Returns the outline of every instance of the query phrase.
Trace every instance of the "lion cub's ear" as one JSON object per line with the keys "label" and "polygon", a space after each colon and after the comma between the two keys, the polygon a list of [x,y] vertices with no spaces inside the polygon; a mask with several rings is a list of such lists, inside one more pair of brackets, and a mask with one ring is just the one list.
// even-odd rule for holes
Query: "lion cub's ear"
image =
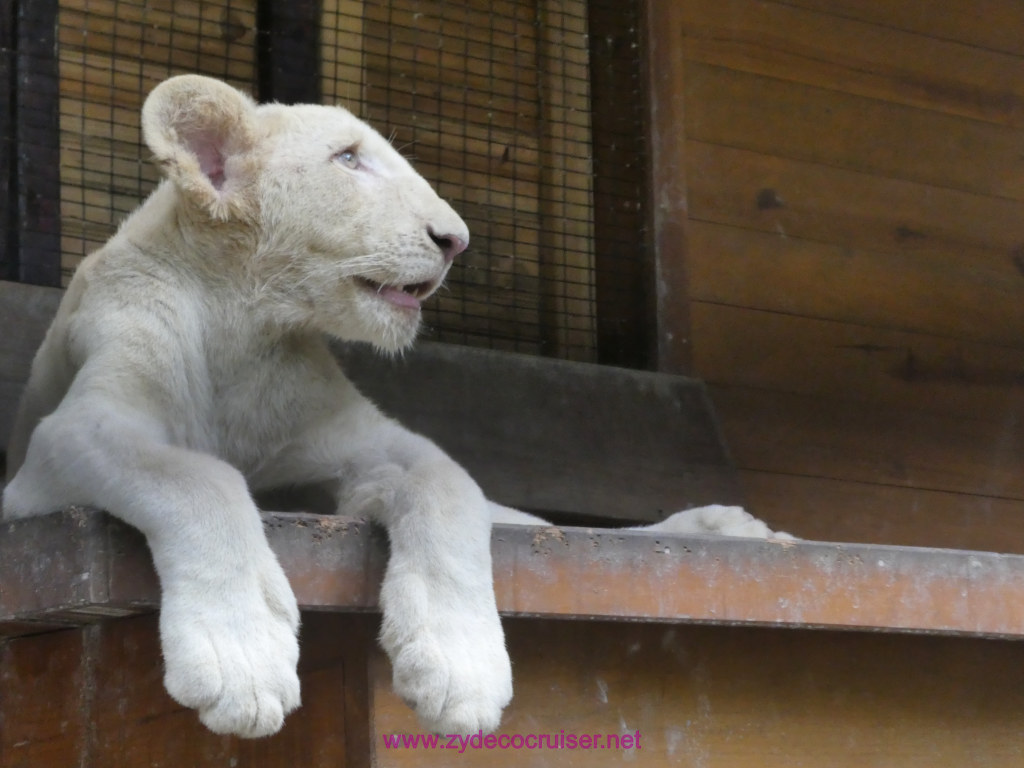
{"label": "lion cub's ear", "polygon": [[251,98],[221,81],[196,75],[184,75],[171,78],[158,85],[149,95],[142,109],[142,127],[145,140],[169,179],[175,183],[184,195],[209,212],[212,217],[223,220],[253,213],[256,205],[252,187],[258,171],[255,149],[257,141],[254,122],[255,104]]}

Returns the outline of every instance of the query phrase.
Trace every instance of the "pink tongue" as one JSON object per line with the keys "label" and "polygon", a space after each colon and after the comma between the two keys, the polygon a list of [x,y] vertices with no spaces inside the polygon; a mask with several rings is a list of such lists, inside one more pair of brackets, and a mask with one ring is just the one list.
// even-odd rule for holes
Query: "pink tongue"
{"label": "pink tongue", "polygon": [[380,296],[394,305],[402,307],[420,309],[420,302],[418,298],[395,287],[384,287],[379,292]]}

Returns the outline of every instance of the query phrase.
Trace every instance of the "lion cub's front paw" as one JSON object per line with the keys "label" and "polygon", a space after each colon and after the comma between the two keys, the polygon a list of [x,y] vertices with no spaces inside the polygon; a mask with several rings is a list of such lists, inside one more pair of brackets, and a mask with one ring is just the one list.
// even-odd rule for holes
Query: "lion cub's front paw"
{"label": "lion cub's front paw", "polygon": [[415,710],[423,726],[431,732],[446,734],[464,734],[494,731],[500,723],[501,713],[512,697],[511,667],[499,618],[494,609],[476,611],[437,606],[425,625],[411,626],[386,613],[381,641],[392,662],[394,691]]}
{"label": "lion cub's front paw", "polygon": [[198,710],[200,719],[211,731],[248,737],[266,736],[280,730],[285,716],[301,704],[297,672],[299,615],[295,598],[278,563],[269,561],[255,576],[239,576],[211,589],[188,583],[165,590],[160,621],[165,667],[165,686],[172,697],[181,704]]}

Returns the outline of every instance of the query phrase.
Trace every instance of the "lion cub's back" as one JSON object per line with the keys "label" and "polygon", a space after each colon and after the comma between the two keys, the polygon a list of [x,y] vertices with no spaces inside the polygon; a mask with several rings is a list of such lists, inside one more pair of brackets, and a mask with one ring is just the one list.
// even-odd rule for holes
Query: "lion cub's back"
{"label": "lion cub's back", "polygon": [[22,464],[30,435],[41,419],[54,411],[67,393],[77,369],[71,359],[68,338],[69,319],[80,304],[87,282],[80,270],[72,280],[60,303],[58,311],[33,359],[29,378],[19,404],[19,408],[12,427],[6,458],[7,479],[11,479]]}
{"label": "lion cub's back", "polygon": [[29,438],[38,423],[58,407],[67,394],[91,350],[102,343],[101,335],[114,335],[117,331],[109,321],[103,315],[112,314],[132,300],[131,294],[144,292],[140,286],[130,286],[120,279],[120,274],[131,274],[128,264],[133,258],[131,246],[116,236],[108,244],[91,254],[80,264],[62,298],[56,314],[33,358],[30,373],[11,431],[7,454],[7,476],[12,477],[23,461]]}

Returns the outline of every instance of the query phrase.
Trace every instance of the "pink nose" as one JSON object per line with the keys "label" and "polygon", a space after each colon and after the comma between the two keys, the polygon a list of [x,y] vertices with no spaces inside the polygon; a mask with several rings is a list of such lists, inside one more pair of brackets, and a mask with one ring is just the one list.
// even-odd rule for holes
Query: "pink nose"
{"label": "pink nose", "polygon": [[446,263],[451,263],[457,255],[464,251],[468,245],[466,241],[455,235],[449,234],[436,234],[433,229],[428,227],[428,233],[431,239],[438,247],[442,253]]}

